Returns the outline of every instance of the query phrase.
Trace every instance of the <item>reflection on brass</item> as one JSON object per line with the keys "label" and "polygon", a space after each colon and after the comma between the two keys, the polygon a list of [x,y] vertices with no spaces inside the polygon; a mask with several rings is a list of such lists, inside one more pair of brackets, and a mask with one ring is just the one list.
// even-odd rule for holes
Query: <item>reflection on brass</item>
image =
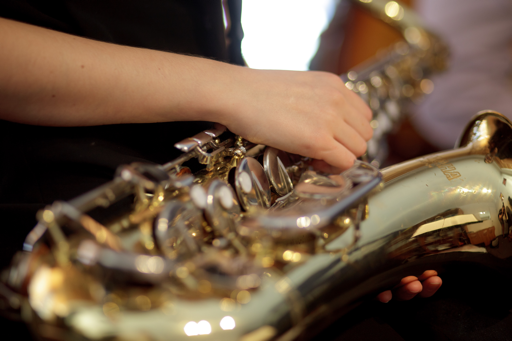
{"label": "reflection on brass", "polygon": [[241,341],[265,341],[270,340],[276,335],[276,331],[274,327],[270,326],[262,326],[256,330],[249,333],[243,336],[240,340]]}
{"label": "reflection on brass", "polygon": [[93,234],[97,241],[101,244],[105,244],[114,250],[118,251],[122,250],[118,237],[116,236],[105,227],[90,217],[86,215],[82,215],[80,221],[83,227],[92,234]]}
{"label": "reflection on brass", "polygon": [[422,225],[416,230],[411,238],[414,238],[424,234],[430,232],[437,230],[455,227],[455,226],[464,225],[472,223],[476,223],[481,222],[472,214],[467,214],[465,215],[461,214],[456,216],[450,217],[432,222]]}
{"label": "reflection on brass", "polygon": [[271,194],[269,180],[262,166],[255,158],[247,157],[238,164],[235,175],[235,185],[239,200],[243,208],[248,211],[255,207],[261,207],[266,208],[270,207],[271,201]]}
{"label": "reflection on brass", "polygon": [[287,153],[278,150],[274,148],[267,148],[264,153],[264,158],[263,163],[265,172],[273,187],[273,188],[278,195],[283,196],[289,193],[293,188],[292,180],[286,169],[293,165],[293,163],[290,157]]}

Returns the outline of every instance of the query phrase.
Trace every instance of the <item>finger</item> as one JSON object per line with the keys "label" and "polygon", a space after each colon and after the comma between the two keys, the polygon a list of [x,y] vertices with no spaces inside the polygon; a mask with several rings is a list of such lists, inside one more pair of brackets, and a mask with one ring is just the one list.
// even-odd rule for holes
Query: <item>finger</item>
{"label": "finger", "polygon": [[421,275],[417,278],[421,281],[423,281],[431,277],[436,276],[438,275],[437,271],[433,270],[427,270]]}
{"label": "finger", "polygon": [[349,125],[342,125],[335,133],[335,140],[344,146],[353,154],[357,156],[363,155],[366,151],[367,145],[366,141],[363,138],[354,128]]}
{"label": "finger", "polygon": [[340,77],[337,77],[337,81],[335,83],[336,88],[340,91],[347,101],[353,105],[357,112],[365,117],[367,121],[371,120],[373,115],[371,110],[361,97],[351,90],[348,89],[343,81]]}
{"label": "finger", "polygon": [[373,114],[371,110],[368,106],[362,99],[361,97],[352,91],[348,89],[344,86],[346,91],[344,91],[344,95],[346,96],[347,100],[351,102],[358,113],[363,117],[369,122],[372,118]]}
{"label": "finger", "polygon": [[415,276],[407,276],[402,279],[401,282],[394,287],[395,289],[406,285],[412,282],[417,281],[418,281],[418,278]]}
{"label": "finger", "polygon": [[394,290],[394,296],[399,300],[409,300],[413,298],[422,291],[423,288],[422,283],[416,280],[408,283]]}
{"label": "finger", "polygon": [[345,170],[351,167],[356,159],[355,155],[349,151],[346,147],[336,141],[333,140],[331,148],[330,148],[325,151],[320,155],[316,158],[323,160],[328,164],[332,166],[340,169]]}
{"label": "finger", "polygon": [[358,114],[356,115],[360,117],[356,117],[354,118],[352,117],[346,118],[345,122],[349,127],[353,128],[362,139],[366,142],[370,140],[372,138],[373,134],[373,130],[368,122]]}
{"label": "finger", "polygon": [[420,297],[421,297],[425,298],[430,297],[435,294],[442,284],[442,280],[439,276],[434,276],[429,278],[422,282],[423,288],[422,292],[420,293]]}
{"label": "finger", "polygon": [[371,138],[373,134],[373,130],[370,125],[370,121],[366,118],[364,113],[365,109],[359,109],[354,106],[353,103],[348,103],[349,105],[344,108],[341,114],[345,123],[349,126],[353,128],[366,142]]}
{"label": "finger", "polygon": [[345,122],[351,126],[367,141],[371,138],[373,131],[369,123],[374,115],[368,105],[355,93],[347,88],[342,81],[338,77],[337,87],[341,94],[340,98],[344,99],[340,106],[343,110],[342,115]]}
{"label": "finger", "polygon": [[388,290],[383,292],[378,295],[377,296],[377,300],[378,300],[383,303],[388,303],[392,298],[392,294],[391,290]]}
{"label": "finger", "polygon": [[313,160],[310,163],[313,168],[314,169],[321,172],[332,174],[338,174],[342,172],[342,169],[329,165],[328,163],[322,160],[315,160],[317,159]]}

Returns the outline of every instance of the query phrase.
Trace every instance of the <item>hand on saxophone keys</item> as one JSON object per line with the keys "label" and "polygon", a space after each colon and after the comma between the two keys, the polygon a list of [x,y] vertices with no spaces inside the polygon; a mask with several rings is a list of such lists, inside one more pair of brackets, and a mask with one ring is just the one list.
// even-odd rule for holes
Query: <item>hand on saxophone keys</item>
{"label": "hand on saxophone keys", "polygon": [[359,96],[347,88],[339,76],[324,72],[310,72],[263,70],[235,68],[229,87],[227,103],[221,100],[224,104],[218,118],[218,122],[226,126],[231,131],[254,143],[263,144],[288,152],[324,161],[328,165],[344,170],[352,166],[355,159],[365,153],[367,142],[372,136],[373,132],[370,123],[372,116],[371,110]]}
{"label": "hand on saxophone keys", "polygon": [[442,281],[437,272],[433,270],[428,270],[418,277],[414,276],[408,276],[403,278],[400,283],[396,285],[393,289],[384,291],[377,296],[377,300],[383,303],[387,303],[394,297],[398,300],[409,300],[418,295],[421,297],[426,298],[435,294],[442,284]]}

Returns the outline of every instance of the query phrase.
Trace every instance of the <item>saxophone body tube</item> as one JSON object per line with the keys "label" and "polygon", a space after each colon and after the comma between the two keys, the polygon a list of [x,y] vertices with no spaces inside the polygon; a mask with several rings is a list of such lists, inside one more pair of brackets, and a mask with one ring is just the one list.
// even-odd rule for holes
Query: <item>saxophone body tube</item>
{"label": "saxophone body tube", "polygon": [[[26,241],[26,250],[18,255],[4,277],[0,292],[11,312],[17,311],[41,339],[48,340],[189,340],[287,340],[311,338],[324,325],[362,300],[396,284],[403,276],[418,275],[428,269],[442,270],[449,263],[477,263],[494,268],[505,268],[505,259],[512,255],[512,245],[510,241],[512,155],[509,148],[512,129],[510,121],[498,113],[486,111],[479,114],[468,124],[455,149],[425,156],[380,170],[361,162],[340,175],[325,176],[306,169],[288,194],[274,201],[270,209],[263,208],[264,180],[255,180],[254,164],[238,162],[236,194],[224,181],[203,177],[205,183],[197,184],[197,177],[177,176],[138,165],[123,167],[112,183],[67,203],[58,202],[40,213],[40,222]],[[116,209],[117,220],[100,219],[92,207],[110,208],[118,202],[126,205],[127,200],[136,202],[123,213]],[[285,155],[272,150],[266,164],[273,166],[287,163]],[[256,205],[242,210],[235,203],[244,201]],[[275,182],[285,175],[274,168]],[[244,172],[251,175],[252,185],[244,182]]]}

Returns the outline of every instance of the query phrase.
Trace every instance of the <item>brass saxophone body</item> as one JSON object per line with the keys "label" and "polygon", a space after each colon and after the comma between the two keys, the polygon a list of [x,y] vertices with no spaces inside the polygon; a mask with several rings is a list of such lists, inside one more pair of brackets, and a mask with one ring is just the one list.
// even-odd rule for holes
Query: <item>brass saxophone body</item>
{"label": "brass saxophone body", "polygon": [[[195,177],[183,175],[173,177],[170,186],[162,186],[163,169],[137,165],[120,169],[118,179],[69,203],[56,203],[40,213],[40,223],[27,238],[24,253],[18,255],[9,271],[4,273],[3,298],[13,309],[17,309],[42,339],[61,340],[182,340],[197,336],[211,340],[287,340],[311,336],[327,321],[362,298],[392,285],[406,275],[418,275],[426,269],[441,269],[446,262],[474,262],[495,265],[512,255],[510,226],[512,166],[510,147],[512,123],[500,114],[488,111],[480,113],[467,126],[456,149],[425,156],[386,168],[379,172],[367,164],[359,163],[341,175],[325,176],[308,170],[290,191],[268,210],[262,210],[261,192],[252,198],[260,204],[243,212],[235,208],[237,195],[222,181],[210,178],[203,208],[190,197],[206,185],[186,183]],[[93,211],[103,206],[110,209],[132,195],[139,196],[129,212],[114,212],[114,221]],[[251,184],[262,187],[259,181]]]}

